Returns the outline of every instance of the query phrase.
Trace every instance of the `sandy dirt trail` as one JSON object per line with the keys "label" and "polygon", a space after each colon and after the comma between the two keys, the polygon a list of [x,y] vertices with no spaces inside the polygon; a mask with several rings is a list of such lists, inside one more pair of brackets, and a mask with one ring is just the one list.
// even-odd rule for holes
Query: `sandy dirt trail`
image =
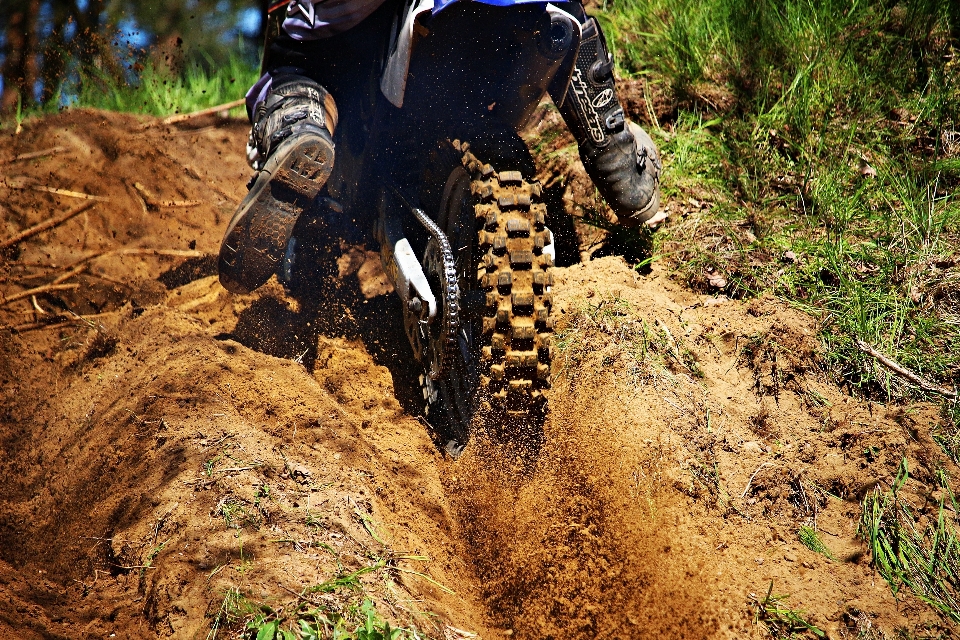
{"label": "sandy dirt trail", "polygon": [[[123,115],[78,110],[28,123],[20,135],[3,135],[0,236],[7,237],[76,204],[80,193],[102,198],[85,213],[8,251],[0,271],[4,295],[51,282],[69,270],[86,267],[65,282],[80,284],[0,307],[0,636],[31,638],[204,638],[217,625],[225,594],[238,593],[281,610],[293,610],[304,588],[367,567],[360,580],[385,617],[447,638],[657,638],[760,637],[751,606],[771,585],[832,638],[898,628],[950,629],[909,595],[897,603],[856,536],[861,499],[876,486],[887,487],[904,455],[911,461],[913,503],[933,509],[937,468],[958,472],[931,439],[932,408],[881,406],[848,397],[822,374],[813,321],[773,300],[731,301],[685,290],[659,269],[642,276],[615,255],[557,269],[556,306],[560,310],[550,418],[538,453],[502,447],[479,435],[457,462],[443,455],[423,418],[397,305],[372,250],[327,236],[317,260],[322,277],[309,299],[291,299],[275,281],[247,297],[230,294],[217,284],[214,258],[225,222],[243,195],[245,124],[210,120],[170,128]],[[799,544],[797,528],[813,523],[837,559],[831,560]],[[19,154],[54,149],[49,155],[9,162]],[[331,605],[322,591],[307,598]]]}

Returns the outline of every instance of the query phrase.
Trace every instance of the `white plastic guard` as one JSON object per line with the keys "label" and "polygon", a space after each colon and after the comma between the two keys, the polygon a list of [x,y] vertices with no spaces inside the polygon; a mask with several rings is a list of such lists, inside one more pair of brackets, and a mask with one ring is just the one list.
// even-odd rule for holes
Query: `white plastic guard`
{"label": "white plastic guard", "polygon": [[407,9],[400,29],[394,31],[394,37],[391,43],[392,49],[381,77],[380,88],[385,97],[397,108],[402,107],[411,57],[414,45],[415,24],[422,15],[432,11],[434,4],[433,0],[413,0]]}

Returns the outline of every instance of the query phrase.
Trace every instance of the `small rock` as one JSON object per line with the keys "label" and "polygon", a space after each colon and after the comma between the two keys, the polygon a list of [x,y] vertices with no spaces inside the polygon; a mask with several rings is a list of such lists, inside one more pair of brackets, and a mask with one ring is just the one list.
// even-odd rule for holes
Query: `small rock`
{"label": "small rock", "polygon": [[763,452],[763,447],[757,442],[753,441],[750,441],[743,443],[742,448],[745,452],[759,454]]}
{"label": "small rock", "polygon": [[859,162],[859,167],[858,167],[860,175],[867,178],[876,178],[877,173],[876,169],[869,164],[866,159],[861,158]]}
{"label": "small rock", "polygon": [[654,228],[654,227],[668,219],[668,213],[666,209],[660,210],[652,217],[644,223],[648,227]]}
{"label": "small rock", "polygon": [[765,561],[761,558],[756,558],[755,560],[758,565],[762,565],[764,562]]}
{"label": "small rock", "polygon": [[708,297],[704,300],[703,305],[705,307],[717,306],[726,303],[729,299],[725,296],[719,296],[717,297]]}
{"label": "small rock", "polygon": [[724,289],[727,285],[727,279],[718,273],[712,273],[707,276],[708,284],[713,287],[719,289]]}
{"label": "small rock", "polygon": [[808,569],[814,569],[814,565],[810,562],[806,561],[802,561],[802,566]]}
{"label": "small rock", "polygon": [[793,553],[788,551],[784,553],[784,559],[789,562],[796,562],[797,558],[797,556]]}
{"label": "small rock", "polygon": [[797,263],[797,256],[795,252],[789,250],[783,253],[783,259],[792,263]]}

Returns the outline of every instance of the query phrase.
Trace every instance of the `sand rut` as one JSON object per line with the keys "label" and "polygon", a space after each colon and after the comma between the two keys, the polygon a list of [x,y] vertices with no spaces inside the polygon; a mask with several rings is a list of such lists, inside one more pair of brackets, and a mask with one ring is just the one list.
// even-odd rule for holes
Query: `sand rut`
{"label": "sand rut", "polygon": [[[10,146],[18,153],[61,146],[65,155],[18,164],[16,170],[52,187],[110,197],[109,201],[17,246],[3,264],[4,294],[50,282],[80,260],[90,258],[75,290],[49,292],[0,309],[0,442],[0,632],[28,637],[204,637],[218,623],[239,631],[243,621],[219,616],[231,593],[288,613],[303,603],[302,588],[369,567],[357,580],[383,615],[439,638],[470,630],[485,638],[674,638],[743,637],[755,632],[751,593],[787,593],[813,624],[840,638],[869,622],[876,629],[939,622],[913,599],[898,605],[874,572],[855,531],[861,497],[893,475],[905,455],[912,466],[911,500],[929,506],[939,469],[958,472],[930,439],[928,413],[864,403],[847,396],[820,372],[813,322],[772,300],[720,301],[683,290],[658,270],[643,278],[615,256],[556,269],[555,305],[559,318],[550,412],[543,439],[532,449],[479,434],[458,462],[445,457],[422,419],[416,374],[399,322],[399,310],[369,249],[324,222],[308,248],[317,277],[294,297],[273,282],[248,297],[223,292],[202,253],[213,255],[230,212],[245,180],[243,123],[179,133],[159,126],[141,133],[136,118],[90,111],[71,111],[30,124]],[[55,192],[13,192],[1,211],[5,238],[68,206]],[[191,208],[147,210],[136,197],[135,180],[163,199],[203,201]],[[836,562],[799,544],[800,525],[816,526]],[[167,250],[123,254],[124,248]]]}

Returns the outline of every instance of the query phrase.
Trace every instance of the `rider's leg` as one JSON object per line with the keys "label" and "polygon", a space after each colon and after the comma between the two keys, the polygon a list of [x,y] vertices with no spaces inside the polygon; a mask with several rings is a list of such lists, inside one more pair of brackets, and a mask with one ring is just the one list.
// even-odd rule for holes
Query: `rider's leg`
{"label": "rider's leg", "polygon": [[571,13],[582,22],[582,39],[571,83],[564,96],[550,95],[577,141],[581,158],[588,173],[603,197],[616,214],[620,223],[629,226],[639,225],[653,216],[659,207],[659,182],[661,167],[659,153],[651,138],[640,126],[626,120],[623,109],[617,97],[613,71],[613,61],[598,22],[585,14],[578,3],[566,3],[563,7],[573,7]]}
{"label": "rider's leg", "polygon": [[253,125],[247,152],[258,172],[249,191],[228,225],[219,254],[220,282],[232,292],[246,293],[262,285],[277,270],[296,221],[302,211],[317,195],[332,171],[334,155],[333,135],[338,115],[332,97],[316,82],[298,73],[280,73],[269,76],[269,84],[251,117]]}
{"label": "rider's leg", "polygon": [[395,8],[393,0],[373,0],[363,3],[370,11],[350,13],[347,23],[339,12],[334,12],[335,19],[321,15],[322,4],[313,12],[312,31],[304,20],[310,0],[298,0],[271,15],[267,30],[262,77],[247,94],[247,109],[252,125],[247,157],[256,172],[250,190],[227,227],[219,255],[220,282],[229,290],[240,293],[250,292],[266,282],[279,267],[298,216],[316,198],[332,171],[338,114],[332,93],[350,104],[355,87],[364,82],[376,63],[376,50],[384,46]]}

